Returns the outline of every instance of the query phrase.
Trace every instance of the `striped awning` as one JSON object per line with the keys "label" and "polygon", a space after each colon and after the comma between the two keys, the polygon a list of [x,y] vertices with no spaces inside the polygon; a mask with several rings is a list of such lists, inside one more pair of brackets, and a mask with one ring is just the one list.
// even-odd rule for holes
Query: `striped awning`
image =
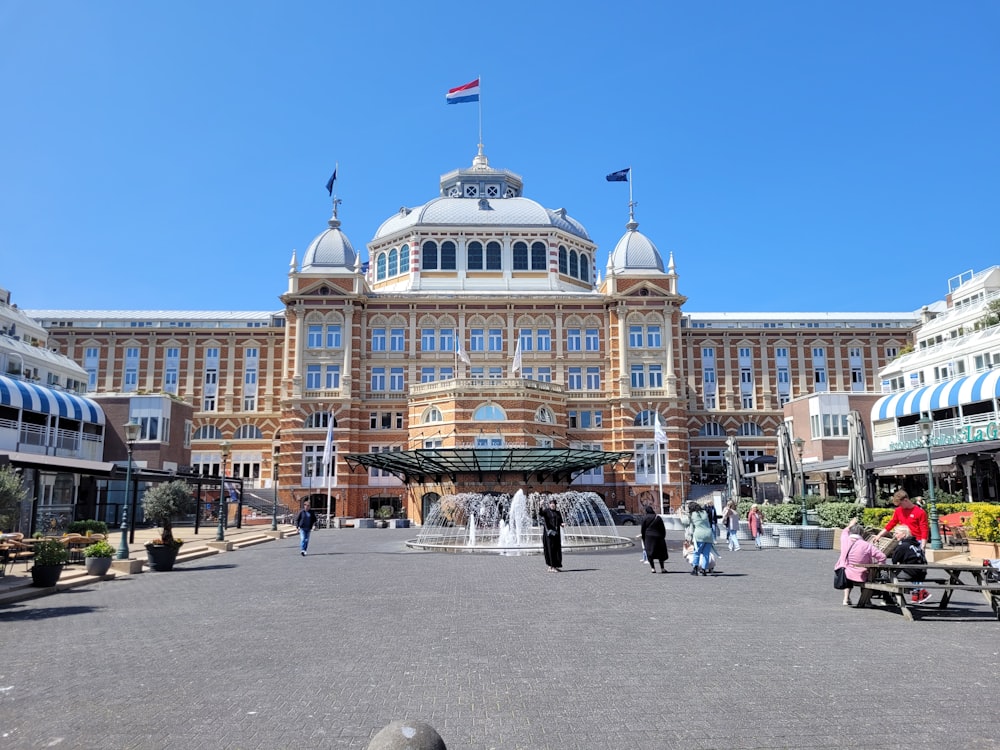
{"label": "striped awning", "polygon": [[6,377],[0,375],[0,405],[101,425],[105,423],[104,410],[95,402],[76,394]]}
{"label": "striped awning", "polygon": [[992,399],[1000,395],[1000,370],[991,370],[984,373],[952,379],[939,383],[884,396],[877,401],[871,411],[872,422],[912,415],[935,410],[965,405]]}

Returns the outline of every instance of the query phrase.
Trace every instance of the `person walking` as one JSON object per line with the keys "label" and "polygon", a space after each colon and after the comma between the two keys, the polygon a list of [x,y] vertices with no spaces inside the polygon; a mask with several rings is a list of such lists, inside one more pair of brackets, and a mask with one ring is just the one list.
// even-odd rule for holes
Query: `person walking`
{"label": "person walking", "polygon": [[543,505],[540,510],[539,515],[542,521],[542,542],[545,561],[548,567],[548,572],[561,572],[562,564],[561,530],[564,525],[562,514],[557,507],[557,503],[554,498],[550,498],[547,509]]}
{"label": "person walking", "polygon": [[[682,546],[682,554],[684,558],[689,564],[693,565],[694,547],[693,543],[685,539]],[[717,555],[714,549],[714,545],[712,545],[709,555],[709,560],[707,570],[709,572],[713,572],[716,566],[717,560]]]}
{"label": "person walking", "polygon": [[714,540],[707,513],[697,502],[690,502],[689,507],[689,521],[686,535],[694,546],[691,562],[692,566],[691,575],[701,574],[707,577],[710,561],[710,557]]}
{"label": "person walking", "polygon": [[300,552],[301,556],[306,556],[311,532],[318,520],[316,513],[310,509],[310,503],[307,499],[303,504],[302,508],[295,518],[294,524],[298,530],[300,538]]}
{"label": "person walking", "polygon": [[751,535],[758,550],[762,549],[761,538],[763,534],[763,525],[764,521],[763,516],[757,504],[752,504],[747,517]]}
{"label": "person walking", "polygon": [[726,531],[728,546],[730,551],[740,551],[740,546],[738,539],[739,523],[740,521],[737,509],[737,504],[735,500],[730,500],[727,504],[722,516],[722,521]]}
{"label": "person walking", "polygon": [[847,527],[841,533],[840,545],[841,553],[835,565],[835,569],[844,568],[847,585],[843,594],[843,606],[851,605],[850,594],[854,583],[862,583],[866,581],[868,576],[868,569],[860,566],[875,563],[884,563],[886,559],[885,555],[880,549],[863,538],[864,530],[857,518],[853,518],[848,523]]}
{"label": "person walking", "polygon": [[651,506],[646,506],[644,518],[641,523],[640,531],[646,558],[653,573],[657,572],[654,566],[654,561],[659,561],[660,573],[666,573],[665,562],[669,557],[666,542],[666,530],[662,518],[656,514]]}
{"label": "person walking", "polygon": [[710,526],[712,530],[713,537],[713,541],[719,538],[719,516],[713,501],[703,505],[703,508],[707,514]]}

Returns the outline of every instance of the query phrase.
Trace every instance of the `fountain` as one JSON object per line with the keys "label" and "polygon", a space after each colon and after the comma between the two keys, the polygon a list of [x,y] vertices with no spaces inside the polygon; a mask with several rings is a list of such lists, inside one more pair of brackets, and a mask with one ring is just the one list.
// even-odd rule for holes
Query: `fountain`
{"label": "fountain", "polygon": [[632,546],[632,541],[619,535],[607,507],[600,496],[591,492],[569,492],[546,495],[535,493],[526,496],[523,490],[517,490],[513,497],[503,494],[462,493],[445,496],[431,508],[416,539],[407,541],[407,547],[435,551],[490,553],[512,555],[541,552],[541,535],[537,519],[539,506],[554,497],[564,520],[563,551],[608,549]]}

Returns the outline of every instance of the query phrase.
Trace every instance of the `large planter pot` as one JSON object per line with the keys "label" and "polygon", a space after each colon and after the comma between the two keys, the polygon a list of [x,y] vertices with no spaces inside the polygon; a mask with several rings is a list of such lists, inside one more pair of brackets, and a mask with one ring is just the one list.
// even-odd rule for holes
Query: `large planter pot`
{"label": "large planter pot", "polygon": [[1000,559],[1000,544],[978,540],[968,539],[969,549],[969,556],[972,558],[979,558]]}
{"label": "large planter pot", "polygon": [[32,585],[38,587],[54,587],[60,576],[63,568],[63,564],[49,565],[40,565],[36,564],[31,567]]}
{"label": "large planter pot", "polygon": [[147,545],[147,565],[151,570],[163,572],[171,571],[175,563],[179,548],[175,546],[151,545]]}
{"label": "large planter pot", "polygon": [[102,576],[108,573],[112,563],[112,558],[108,557],[85,557],[85,566],[87,574],[91,576]]}

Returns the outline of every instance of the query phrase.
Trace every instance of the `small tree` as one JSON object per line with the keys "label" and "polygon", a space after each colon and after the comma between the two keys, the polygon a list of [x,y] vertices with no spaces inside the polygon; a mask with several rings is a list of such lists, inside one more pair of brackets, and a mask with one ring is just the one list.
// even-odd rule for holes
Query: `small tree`
{"label": "small tree", "polygon": [[0,469],[0,530],[7,529],[13,530],[19,514],[20,505],[27,499],[27,492],[23,485],[21,477],[11,466],[5,466]]}
{"label": "small tree", "polygon": [[992,327],[1000,324],[1000,300],[994,300],[989,303],[985,307],[981,318],[976,322],[975,327],[979,329]]}
{"label": "small tree", "polygon": [[172,521],[173,517],[191,510],[194,505],[191,488],[187,483],[181,480],[177,480],[160,484],[145,492],[142,503],[145,518],[162,527],[161,542],[165,545],[176,545],[172,533]]}

